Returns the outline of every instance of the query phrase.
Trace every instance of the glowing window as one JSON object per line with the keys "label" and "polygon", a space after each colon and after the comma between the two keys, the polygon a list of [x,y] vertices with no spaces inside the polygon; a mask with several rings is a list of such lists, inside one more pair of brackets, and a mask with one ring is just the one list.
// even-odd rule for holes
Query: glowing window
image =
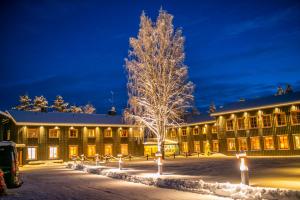
{"label": "glowing window", "polygon": [[213,140],[212,143],[213,152],[219,152],[219,141],[217,140]]}
{"label": "glowing window", "polygon": [[76,145],[70,145],[69,148],[69,158],[72,158],[74,156],[78,156],[78,146]]}
{"label": "glowing window", "polygon": [[110,128],[106,128],[108,129],[105,129],[104,136],[105,137],[112,137],[112,130]]}
{"label": "glowing window", "polygon": [[58,129],[50,129],[49,132],[49,138],[59,138],[60,130]]}
{"label": "glowing window", "polygon": [[37,158],[37,147],[28,147],[27,150],[27,159],[30,160],[36,160]]}
{"label": "glowing window", "polygon": [[123,129],[119,132],[121,132],[121,137],[128,137],[128,130],[127,129]]}
{"label": "glowing window", "polygon": [[247,138],[238,138],[239,145],[239,149],[240,151],[244,151],[248,150],[247,143]]}
{"label": "glowing window", "polygon": [[89,138],[94,138],[95,136],[95,129],[87,129],[87,134]]}
{"label": "glowing window", "polygon": [[121,154],[124,155],[128,155],[128,144],[122,144],[120,145],[121,149]]}
{"label": "glowing window", "polygon": [[214,125],[212,127],[212,133],[217,133],[217,127],[218,126]]}
{"label": "glowing window", "polygon": [[273,150],[274,148],[274,143],[273,136],[266,136],[268,137],[264,137],[264,149],[267,150]]}
{"label": "glowing window", "polygon": [[87,151],[88,157],[94,157],[96,153],[96,145],[88,145],[87,149],[88,147],[88,153]]}
{"label": "glowing window", "polygon": [[28,138],[38,138],[38,130],[36,129],[28,129],[28,136],[27,134]]}
{"label": "glowing window", "polygon": [[182,136],[187,136],[187,130],[186,129],[183,129],[181,130]]}
{"label": "glowing window", "polygon": [[245,118],[244,117],[242,118],[238,118],[237,120],[238,130],[244,130],[245,128]]}
{"label": "glowing window", "polygon": [[78,136],[78,130],[76,129],[69,129],[69,138],[77,138]]}
{"label": "glowing window", "polygon": [[104,148],[105,155],[112,155],[112,144],[106,144],[105,143]]}
{"label": "glowing window", "polygon": [[289,147],[288,136],[286,135],[280,135],[282,136],[278,136],[278,148],[281,150],[285,150],[289,149]]}
{"label": "glowing window", "polygon": [[294,148],[296,149],[300,149],[300,135],[294,135]]}
{"label": "glowing window", "polygon": [[229,131],[233,131],[234,127],[233,126],[233,119],[230,119],[226,120],[226,130]]}
{"label": "glowing window", "polygon": [[236,150],[235,139],[236,138],[229,138],[228,137],[227,142],[228,151],[235,151]]}
{"label": "glowing window", "polygon": [[260,138],[258,137],[252,137],[250,138],[251,144],[251,150],[260,150]]}
{"label": "glowing window", "polygon": [[193,130],[193,134],[195,135],[199,135],[199,128],[198,127],[194,127]]}
{"label": "glowing window", "polygon": [[291,119],[292,125],[300,124],[300,110],[296,110],[298,111],[292,111],[291,114]]}
{"label": "glowing window", "polygon": [[49,149],[49,159],[57,159],[58,157],[58,147],[56,146],[50,146]]}
{"label": "glowing window", "polygon": [[176,131],[177,130],[173,129],[171,131],[171,137],[174,138],[176,137]]}
{"label": "glowing window", "polygon": [[194,152],[195,152],[199,153],[200,151],[200,141],[194,141]]}
{"label": "glowing window", "polygon": [[184,153],[188,152],[189,148],[188,147],[188,142],[182,142],[182,150]]}
{"label": "glowing window", "polygon": [[250,120],[249,123],[251,129],[254,129],[258,127],[257,118],[256,116],[250,116],[249,119]]}

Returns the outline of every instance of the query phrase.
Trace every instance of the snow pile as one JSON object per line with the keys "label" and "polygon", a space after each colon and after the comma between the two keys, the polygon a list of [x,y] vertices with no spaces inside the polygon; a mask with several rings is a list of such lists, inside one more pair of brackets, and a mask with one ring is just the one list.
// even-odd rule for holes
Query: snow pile
{"label": "snow pile", "polygon": [[243,199],[250,200],[255,199],[259,200],[266,199],[274,200],[278,199],[285,200],[296,200],[300,199],[300,191],[280,189],[269,188],[255,187],[248,186],[240,184],[220,183],[208,183],[201,180],[195,180],[172,178],[167,178],[163,176],[159,176],[155,174],[151,176],[131,175],[124,170],[120,171],[120,170],[106,167],[84,166],[77,164],[75,167],[72,163],[67,165],[67,167],[72,169],[85,171],[89,173],[97,174],[117,179],[125,180],[125,181],[137,183],[164,188],[174,189],[199,193],[204,194],[219,195],[217,196],[229,197],[235,199]]}

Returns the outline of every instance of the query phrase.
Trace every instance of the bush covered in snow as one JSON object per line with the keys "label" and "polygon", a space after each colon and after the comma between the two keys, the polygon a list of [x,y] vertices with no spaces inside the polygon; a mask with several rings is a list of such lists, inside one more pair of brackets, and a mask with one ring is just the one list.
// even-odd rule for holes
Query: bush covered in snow
{"label": "bush covered in snow", "polygon": [[127,170],[122,171],[115,169],[105,167],[85,166],[79,164],[75,165],[71,163],[66,166],[72,169],[81,170],[85,171],[89,173],[97,174],[117,179],[121,179],[126,181],[164,188],[176,189],[178,190],[194,192],[204,194],[211,194],[220,196],[229,197],[235,199],[243,199],[250,200],[255,199],[260,200],[267,199],[274,200],[278,199],[283,200],[300,200],[300,191],[280,189],[257,187],[253,187],[240,184],[222,183],[208,183],[201,180],[195,180],[170,178],[166,178],[163,176],[147,176],[131,175],[125,171]]}

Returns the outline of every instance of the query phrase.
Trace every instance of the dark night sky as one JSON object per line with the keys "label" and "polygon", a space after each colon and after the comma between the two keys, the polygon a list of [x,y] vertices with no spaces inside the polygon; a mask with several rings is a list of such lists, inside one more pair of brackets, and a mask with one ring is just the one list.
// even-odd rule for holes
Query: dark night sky
{"label": "dark night sky", "polygon": [[126,84],[126,75],[124,69],[124,59],[127,55],[129,46],[128,42],[129,37],[137,35],[139,24],[139,17],[143,9],[154,20],[161,6],[170,13],[174,15],[174,26],[183,28],[183,33],[186,38],[186,63],[189,68],[190,79],[196,84],[195,102],[198,107],[205,107],[213,100],[218,105],[237,100],[242,97],[249,98],[273,94],[279,84],[290,83],[296,91],[300,89],[300,1],[276,0],[220,1],[109,1],[71,1],[16,1],[9,0],[0,2],[0,110],[8,109],[18,103],[18,96],[25,93],[29,94],[32,98],[37,95],[45,95],[51,103],[57,94],[61,94],[68,102],[80,105],[90,102],[96,106],[98,113],[105,113],[110,106],[110,90],[115,92],[115,103],[119,112],[126,106],[127,99]]}

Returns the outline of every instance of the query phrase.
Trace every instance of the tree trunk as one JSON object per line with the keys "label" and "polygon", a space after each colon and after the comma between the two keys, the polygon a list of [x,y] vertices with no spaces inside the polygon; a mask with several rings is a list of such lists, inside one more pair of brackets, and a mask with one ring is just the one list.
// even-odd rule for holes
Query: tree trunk
{"label": "tree trunk", "polygon": [[164,145],[164,141],[158,141],[158,151],[161,152],[162,156],[163,161],[165,157]]}

